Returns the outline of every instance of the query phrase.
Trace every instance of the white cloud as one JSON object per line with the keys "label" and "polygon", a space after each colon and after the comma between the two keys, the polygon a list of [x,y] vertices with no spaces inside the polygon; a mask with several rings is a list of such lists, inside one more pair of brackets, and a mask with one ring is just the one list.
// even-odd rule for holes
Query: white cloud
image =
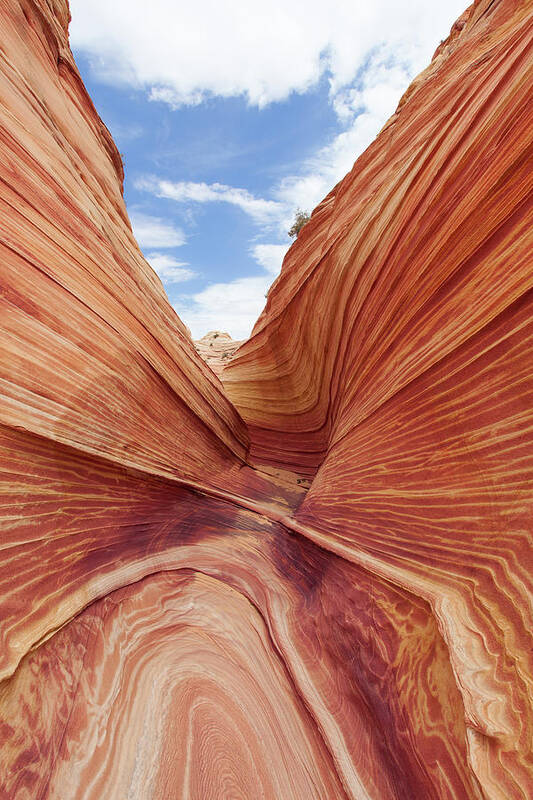
{"label": "white cloud", "polygon": [[[229,203],[248,215],[259,228],[262,236],[284,239],[298,207],[310,211],[349,170],[392,113],[411,79],[427,65],[434,50],[463,9],[466,0],[376,0],[371,3],[336,0],[324,4],[323,0],[269,0],[235,0],[230,4],[207,0],[200,5],[171,0],[151,0],[149,9],[143,0],[71,0],[71,44],[88,55],[96,76],[115,85],[132,86],[146,91],[150,100],[166,103],[172,108],[199,103],[214,95],[223,97],[242,96],[258,107],[287,98],[291,92],[306,92],[325,75],[329,82],[329,101],[338,121],[338,130],[324,146],[271,188],[265,197],[258,197],[247,188],[218,183],[168,181],[161,176],[138,179],[136,188],[182,204]],[[265,302],[265,294],[279,267],[288,244],[253,243],[249,251],[266,273],[211,285],[195,295],[182,295],[175,307],[197,339],[211,329],[229,330],[234,338],[247,337]],[[164,220],[139,213],[131,216],[140,246],[157,249],[182,245],[186,239],[182,231]],[[152,261],[164,280],[185,280],[186,265],[154,251]]]}
{"label": "white cloud", "polygon": [[[181,203],[198,203],[221,202],[231,203],[250,215],[265,236],[274,230],[285,237],[298,207],[310,211],[351,168],[355,159],[373,139],[395,108],[409,81],[407,68],[391,60],[384,51],[377,50],[367,64],[355,86],[346,87],[334,96],[334,107],[343,128],[329,143],[301,165],[300,170],[271,188],[272,199],[257,198],[246,190],[216,183],[172,182],[153,177],[137,180],[136,188]],[[267,275],[242,278],[228,283],[217,283],[192,296],[183,296],[175,308],[191,330],[194,338],[200,338],[209,330],[227,330],[235,338],[245,338],[250,335],[253,325],[264,305],[266,292],[280,269],[282,261],[290,243],[253,243],[249,252],[266,271]]]}
{"label": "white cloud", "polygon": [[165,284],[170,283],[177,283],[186,281],[196,277],[196,273],[190,269],[186,262],[180,262],[172,256],[168,254],[156,252],[146,254],[147,260]]}
{"label": "white cloud", "polygon": [[332,103],[343,129],[312,157],[302,164],[299,172],[283,179],[273,191],[274,196],[280,205],[290,210],[290,215],[283,219],[281,227],[289,226],[296,207],[311,211],[346,173],[350,171],[356,159],[373,140],[395,109],[412,76],[408,64],[398,62],[390,57],[386,49],[378,48],[367,62],[354,85],[344,88],[332,96]]}
{"label": "white cloud", "polygon": [[275,244],[257,244],[252,247],[250,252],[256,261],[267,270],[270,275],[277,276],[280,272],[283,259],[288,249],[289,245]]}
{"label": "white cloud", "polygon": [[194,339],[198,339],[211,330],[227,331],[235,339],[244,339],[249,336],[254,325],[266,302],[266,295],[272,282],[280,271],[283,258],[289,245],[271,244],[255,244],[250,250],[251,255],[265,270],[265,274],[240,278],[226,283],[216,283],[193,295],[182,295],[174,305],[176,311],[191,331]]}
{"label": "white cloud", "polygon": [[208,184],[201,182],[173,182],[153,177],[138,179],[135,183],[135,188],[151,192],[157,197],[175,200],[177,202],[193,202],[197,203],[220,202],[228,203],[237,206],[257,223],[266,223],[280,216],[280,204],[274,201],[257,198],[247,190],[218,183]]}
{"label": "white cloud", "polygon": [[154,86],[150,89],[148,97],[150,101],[167,103],[174,111],[183,105],[197,105],[201,103],[205,96],[200,91],[188,93],[186,96],[181,95],[173,89],[169,87]]}
{"label": "white cloud", "polygon": [[264,307],[266,294],[272,280],[272,275],[264,275],[237,279],[227,283],[216,283],[193,295],[181,297],[174,305],[177,313],[189,328],[194,339],[199,339],[211,330],[220,330],[228,332],[235,339],[243,339],[248,337],[256,320]]}
{"label": "white cloud", "polygon": [[[217,183],[209,184],[198,182],[173,182],[154,177],[139,179],[135,188],[181,203],[200,203],[223,202],[233,204],[249,215],[261,229],[264,236],[275,231],[284,237],[293,221],[297,207],[310,211],[351,168],[356,158],[374,138],[394,110],[411,77],[408,64],[398,62],[383,48],[376,48],[353,84],[339,90],[330,98],[342,129],[329,143],[301,165],[299,170],[272,187],[269,198],[258,198],[245,189]],[[253,257],[266,271],[266,275],[246,277],[227,283],[217,283],[194,295],[182,296],[175,308],[197,339],[212,329],[227,330],[235,338],[247,338],[263,306],[270,283],[279,272],[283,258],[290,244],[254,243],[249,251]]]}
{"label": "white cloud", "polygon": [[143,213],[137,210],[130,210],[129,214],[133,232],[141,249],[150,248],[165,248],[178,247],[184,244],[186,240],[184,232],[167,221],[157,217]]}
{"label": "white cloud", "polygon": [[251,255],[265,270],[265,274],[240,278],[229,282],[212,284],[194,295],[182,295],[174,305],[176,311],[190,330],[194,339],[198,339],[211,330],[220,330],[228,332],[235,339],[247,339],[266,302],[266,295],[272,282],[279,272],[283,258],[289,245],[271,244],[255,244],[250,250]]}
{"label": "white cloud", "polygon": [[375,48],[353,83],[340,89],[329,98],[338,117],[340,130],[328,143],[300,165],[299,170],[273,186],[268,198],[256,197],[247,190],[218,183],[208,184],[201,182],[173,182],[154,176],[137,179],[135,185],[137,189],[147,191],[158,197],[170,199],[183,203],[225,202],[235,205],[250,216],[256,224],[262,226],[264,235],[275,230],[284,237],[291,226],[297,208],[311,212],[336,183],[351,169],[355,160],[372,141],[395,109],[412,76],[409,63],[392,58],[386,47]]}
{"label": "white cloud", "polygon": [[440,39],[445,36],[456,17],[464,10],[465,0],[375,0],[365,3],[352,0],[291,0],[235,0],[231,3],[208,0],[198,3],[152,0],[148,6],[144,0],[71,0],[71,39],[73,47],[85,52],[99,77],[109,82],[145,89],[151,98],[174,105],[196,103],[211,95],[228,97],[242,95],[252,104],[260,106],[287,98],[292,91],[305,92],[325,74],[330,77],[333,95],[352,82],[358,70],[375,47],[383,43],[391,54],[399,54],[416,72],[426,65]]}

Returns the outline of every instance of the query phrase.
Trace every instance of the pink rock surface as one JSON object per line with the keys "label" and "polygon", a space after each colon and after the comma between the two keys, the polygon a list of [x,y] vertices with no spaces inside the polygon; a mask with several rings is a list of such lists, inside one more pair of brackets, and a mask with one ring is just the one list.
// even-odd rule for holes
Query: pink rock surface
{"label": "pink rock surface", "polygon": [[236,350],[242,343],[243,341],[233,340],[227,332],[211,331],[199,340],[195,341],[195,349],[203,359],[211,368],[217,376],[221,377],[224,369],[230,362]]}
{"label": "pink rock surface", "polygon": [[0,799],[5,800],[189,798],[407,800],[528,800],[533,796],[532,529],[532,138],[533,16],[530,2],[479,0],[462,15],[426,70],[413,82],[381,134],[316,210],[289,252],[253,334],[229,359],[223,334],[193,343],[133,238],[122,196],[122,160],[85,91],[69,48],[67,0],[0,0],[2,31],[0,70],[0,345]]}

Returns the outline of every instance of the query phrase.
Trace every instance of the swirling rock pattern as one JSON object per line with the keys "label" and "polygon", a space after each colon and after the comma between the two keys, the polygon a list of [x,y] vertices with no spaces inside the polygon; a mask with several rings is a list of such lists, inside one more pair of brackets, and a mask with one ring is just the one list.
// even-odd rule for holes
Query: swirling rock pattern
{"label": "swirling rock pattern", "polygon": [[316,210],[290,250],[252,336],[215,375],[202,360],[135,243],[122,200],[122,160],[87,95],[68,47],[67,0],[0,0],[3,27],[0,57],[0,202],[2,207],[0,321],[0,548],[0,799],[189,798],[407,800],[529,800],[533,795],[532,502],[533,482],[531,345],[532,341],[533,13],[527,0],[479,0],[464,13],[372,145]]}
{"label": "swirling rock pattern", "polygon": [[233,355],[243,341],[233,340],[227,332],[211,331],[195,343],[196,350],[217,376],[221,377],[223,370],[229,363]]}

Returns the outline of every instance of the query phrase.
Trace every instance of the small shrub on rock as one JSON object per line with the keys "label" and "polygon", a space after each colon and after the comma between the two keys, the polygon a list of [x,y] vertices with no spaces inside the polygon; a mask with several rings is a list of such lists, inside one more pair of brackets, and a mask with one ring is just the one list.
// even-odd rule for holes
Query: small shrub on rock
{"label": "small shrub on rock", "polygon": [[310,218],[310,214],[300,209],[296,211],[294,223],[288,232],[289,237],[297,237],[300,231],[309,220]]}

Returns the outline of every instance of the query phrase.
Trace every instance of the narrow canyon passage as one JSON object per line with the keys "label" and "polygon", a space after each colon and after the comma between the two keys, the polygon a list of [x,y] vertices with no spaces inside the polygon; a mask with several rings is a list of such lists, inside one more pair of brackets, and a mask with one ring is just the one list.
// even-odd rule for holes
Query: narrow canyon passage
{"label": "narrow canyon passage", "polygon": [[532,501],[533,185],[533,13],[526,0],[477,0],[458,20],[424,72],[414,80],[380,134],[313,213],[288,253],[251,337],[238,345],[208,337],[195,345],[134,239],[123,199],[123,163],[81,80],[68,43],[69,8],[66,0],[0,0],[3,28],[0,58],[0,472],[0,798],[7,800],[165,800],[169,798],[267,800],[529,800],[533,795]]}

